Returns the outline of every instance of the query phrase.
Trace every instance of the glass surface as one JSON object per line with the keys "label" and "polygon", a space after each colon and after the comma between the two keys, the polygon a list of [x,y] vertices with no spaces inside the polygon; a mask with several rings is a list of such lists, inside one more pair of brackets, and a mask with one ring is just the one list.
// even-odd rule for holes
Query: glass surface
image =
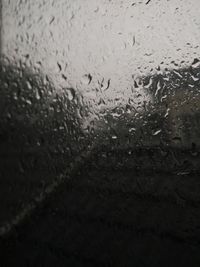
{"label": "glass surface", "polygon": [[[34,0],[2,0],[1,21],[0,122],[1,189],[0,200],[3,204],[0,220],[0,226],[9,221],[17,224],[24,215],[22,212],[16,219],[15,215],[25,208],[25,213],[34,208],[32,200],[39,202],[64,179],[66,173],[70,174],[72,170],[88,159],[91,154],[95,154],[94,161],[98,166],[116,168],[129,168],[135,171],[144,172],[164,171],[182,176],[199,172],[200,125],[200,0],[147,1],[95,0]],[[7,228],[1,227],[2,234],[10,227],[8,223]]]}

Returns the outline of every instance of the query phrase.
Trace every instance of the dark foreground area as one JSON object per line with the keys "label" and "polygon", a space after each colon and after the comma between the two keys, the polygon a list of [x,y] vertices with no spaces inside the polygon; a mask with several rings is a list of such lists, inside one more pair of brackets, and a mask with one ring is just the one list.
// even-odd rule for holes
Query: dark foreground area
{"label": "dark foreground area", "polygon": [[[94,157],[87,163],[68,179],[32,214],[20,225],[15,228],[9,235],[1,238],[0,247],[0,266],[7,266],[200,266],[200,183],[198,174],[182,175],[151,172],[139,173],[135,170],[108,165],[104,167],[93,163]],[[98,154],[93,156],[98,159]]]}
{"label": "dark foreground area", "polygon": [[[0,114],[0,266],[33,266],[141,266],[200,266],[200,195],[199,164],[200,160],[199,139],[199,69],[184,70],[177,74],[170,74],[166,88],[174,88],[175,96],[168,92],[168,99],[166,103],[159,100],[163,95],[163,91],[155,102],[155,109],[145,110],[146,114],[143,118],[139,117],[138,121],[132,120],[133,115],[138,115],[131,103],[125,111],[118,109],[109,111],[103,119],[109,124],[99,122],[99,128],[104,130],[93,134],[82,132],[82,116],[87,118],[87,109],[73,88],[64,88],[59,94],[49,78],[22,67],[17,68],[8,64],[0,68],[1,101]],[[164,84],[165,79],[158,75],[153,78],[151,92],[153,96],[158,84]],[[172,108],[171,116],[165,116],[167,105]],[[156,129],[162,129],[161,136],[156,134]],[[176,109],[183,102],[183,108],[178,111]],[[175,107],[170,106],[173,99],[176,103]],[[175,81],[175,87],[171,86],[170,81]],[[99,147],[93,150],[93,143]],[[57,187],[52,186],[58,180]],[[112,113],[118,116],[114,119]],[[62,181],[57,178],[64,177]]]}

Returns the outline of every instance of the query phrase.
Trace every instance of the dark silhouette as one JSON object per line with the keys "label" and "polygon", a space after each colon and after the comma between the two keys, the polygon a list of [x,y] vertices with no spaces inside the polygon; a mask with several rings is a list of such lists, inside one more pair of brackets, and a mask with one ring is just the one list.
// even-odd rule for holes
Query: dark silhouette
{"label": "dark silhouette", "polygon": [[62,174],[67,170],[77,154],[84,149],[84,135],[80,127],[80,122],[76,114],[79,104],[74,95],[74,100],[69,100],[64,91],[58,94],[50,79],[46,76],[39,73],[34,73],[20,63],[19,67],[13,66],[3,63],[0,67],[0,153],[1,160],[0,163],[0,170],[1,192],[0,197],[1,201],[0,226],[11,219],[18,214],[21,209],[42,192]]}

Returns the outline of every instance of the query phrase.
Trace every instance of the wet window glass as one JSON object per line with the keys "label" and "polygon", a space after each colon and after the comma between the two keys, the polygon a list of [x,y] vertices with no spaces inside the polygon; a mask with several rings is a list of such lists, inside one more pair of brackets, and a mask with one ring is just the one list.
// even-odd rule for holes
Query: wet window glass
{"label": "wet window glass", "polygon": [[[14,0],[1,0],[0,125],[0,201],[2,205],[0,215],[0,234],[4,235],[21,222],[67,180],[78,181],[76,186],[86,184],[93,188],[106,186],[118,192],[129,189],[138,194],[148,194],[165,197],[169,195],[180,203],[199,200],[199,184],[196,179],[191,185],[188,178],[197,177],[200,170],[200,6],[199,0],[145,0],[126,1],[118,0]],[[89,166],[89,174],[83,174],[84,178],[72,178],[75,173],[84,170],[85,166]],[[124,178],[117,174],[127,173]],[[106,173],[110,172],[109,177],[105,178]]]}

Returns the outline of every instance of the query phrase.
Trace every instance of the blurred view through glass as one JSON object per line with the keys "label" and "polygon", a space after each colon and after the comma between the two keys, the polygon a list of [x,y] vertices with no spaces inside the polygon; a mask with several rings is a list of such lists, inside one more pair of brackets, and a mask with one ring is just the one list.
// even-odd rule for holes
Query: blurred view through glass
{"label": "blurred view through glass", "polygon": [[147,1],[95,0],[34,0],[2,0],[0,90],[0,148],[1,164],[0,171],[2,191],[0,197],[1,202],[9,198],[2,210],[0,217],[2,233],[7,229],[3,225],[10,220],[33,199],[46,193],[48,186],[62,179],[60,175],[67,172],[77,162],[87,161],[87,157],[92,157],[92,163],[100,168],[129,169],[138,172],[168,172],[181,176],[199,172],[200,163],[200,0]]}

